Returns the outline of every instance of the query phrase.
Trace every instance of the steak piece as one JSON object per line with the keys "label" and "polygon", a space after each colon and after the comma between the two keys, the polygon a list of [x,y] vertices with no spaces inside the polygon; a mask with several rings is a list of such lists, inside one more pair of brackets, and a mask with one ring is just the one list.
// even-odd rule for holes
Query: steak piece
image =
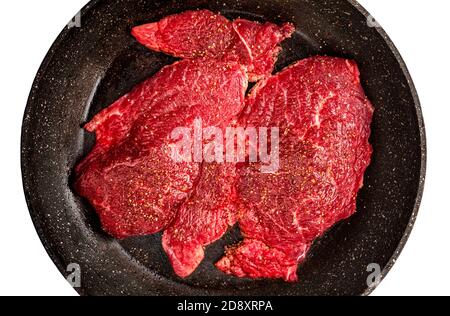
{"label": "steak piece", "polygon": [[191,127],[195,118],[201,118],[205,124],[220,127],[228,126],[230,121],[242,110],[248,82],[244,68],[235,62],[223,62],[200,59],[181,61],[165,67],[154,76],[136,87],[131,92],[97,115],[86,127],[88,131],[96,133],[97,141],[93,150],[77,167],[75,188],[78,193],[89,200],[99,214],[102,225],[105,231],[117,238],[151,234],[165,229],[174,219],[178,209],[188,198],[199,176],[200,168],[199,163],[177,162],[171,156],[174,141],[171,137],[172,131],[178,127]]}
{"label": "steak piece", "polygon": [[337,222],[350,216],[356,211],[356,196],[363,183],[364,172],[369,164],[372,150],[368,141],[373,110],[360,85],[358,68],[354,62],[338,58],[314,57],[299,62],[276,75],[258,83],[252,91],[246,103],[246,108],[240,122],[245,126],[280,127],[280,170],[272,174],[264,174],[259,171],[261,164],[246,164],[239,167],[237,189],[239,207],[242,211],[239,222],[244,238],[241,244],[227,249],[226,254],[216,265],[222,271],[240,277],[263,278],[282,278],[287,281],[297,281],[297,266],[305,257],[313,241],[320,236]]}
{"label": "steak piece", "polygon": [[[132,32],[136,39],[150,49],[167,53],[177,57],[188,59],[204,58],[205,59],[232,62],[237,62],[245,67],[250,79],[255,80],[270,75],[273,69],[278,54],[280,50],[279,43],[291,35],[294,29],[289,23],[281,27],[269,23],[261,24],[240,19],[232,23],[222,16],[206,10],[201,11],[190,11],[167,17],[158,22],[148,24],[134,28]],[[213,164],[203,163],[200,177],[189,198],[185,203],[181,205],[173,222],[164,233],[163,240],[163,246],[169,258],[176,273],[182,277],[186,277],[194,271],[203,259],[204,255],[204,247],[220,238],[236,221],[236,217],[233,203],[235,198],[234,187],[236,172],[235,164]]]}
{"label": "steak piece", "polygon": [[263,24],[242,19],[238,19],[232,22],[220,15],[207,10],[187,11],[183,13],[169,16],[158,22],[147,24],[133,28],[132,33],[138,41],[150,49],[166,53],[178,57],[191,59],[201,57],[226,60],[234,60],[247,67],[250,81],[256,81],[271,74],[281,48],[278,46],[283,40],[291,36],[295,29],[292,24],[288,23],[280,26],[270,23]]}
{"label": "steak piece", "polygon": [[[254,82],[258,81],[272,74],[273,69],[278,58],[278,56],[282,49],[280,43],[291,36],[295,30],[295,27],[289,23],[280,26],[270,23],[266,23],[262,24],[244,19],[238,19],[233,22],[233,28],[241,40],[237,46],[238,47],[243,44],[250,57],[250,61],[246,63],[240,62],[247,66],[249,73],[249,81]],[[244,61],[248,59],[240,58]]]}
{"label": "steak piece", "polygon": [[235,196],[234,186],[236,179],[236,169],[235,164],[229,163],[204,163],[201,172],[200,178],[191,196],[181,207],[174,221],[164,233],[163,238],[163,247],[168,255],[176,274],[182,277],[187,277],[193,272],[204,258],[204,247],[219,239],[225,234],[229,227],[236,223],[236,211],[234,206]]}

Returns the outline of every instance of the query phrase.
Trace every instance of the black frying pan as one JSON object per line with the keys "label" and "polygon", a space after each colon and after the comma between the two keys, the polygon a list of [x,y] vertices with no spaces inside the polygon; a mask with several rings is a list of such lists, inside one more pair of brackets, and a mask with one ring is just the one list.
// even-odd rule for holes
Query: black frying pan
{"label": "black frying pan", "polygon": [[[94,0],[82,10],[81,27],[66,28],[57,39],[44,61],[34,83],[24,117],[22,143],[22,166],[24,190],[32,218],[44,245],[53,260],[63,274],[70,263],[80,264],[82,273],[82,287],[77,290],[84,295],[354,295],[369,294],[373,288],[366,283],[370,273],[366,268],[371,264],[380,265],[383,277],[389,271],[407,240],[418,211],[425,174],[425,134],[419,101],[406,67],[394,46],[383,31],[355,1],[261,0],[238,1],[234,0],[209,1],[203,0],[179,1],[129,0],[116,1]],[[117,241],[103,233],[94,210],[71,190],[72,168],[92,147],[93,137],[82,130],[81,125],[141,81],[158,71],[161,67],[174,61],[171,57],[147,50],[132,38],[129,31],[133,26],[160,19],[165,16],[198,7],[221,12],[229,18],[243,17],[253,20],[295,23],[297,30],[295,36],[286,42],[277,70],[305,57],[316,54],[339,56],[355,59],[361,68],[363,86],[376,109],[372,129],[373,161],[366,174],[365,186],[359,194],[357,215],[337,225],[315,244],[307,259],[299,268],[300,283],[290,284],[281,281],[240,279],[224,275],[213,267],[213,263],[222,255],[224,246],[239,239],[239,231],[234,229],[221,240],[207,249],[206,259],[192,276],[183,281],[174,274],[160,244],[160,235]]]}

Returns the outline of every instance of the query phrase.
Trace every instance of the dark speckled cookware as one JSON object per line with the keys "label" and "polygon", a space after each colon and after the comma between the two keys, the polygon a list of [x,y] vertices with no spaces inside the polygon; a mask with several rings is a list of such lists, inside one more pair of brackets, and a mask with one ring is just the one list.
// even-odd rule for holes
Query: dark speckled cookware
{"label": "dark speckled cookware", "polygon": [[[305,295],[363,295],[374,290],[367,282],[373,267],[379,266],[384,277],[400,253],[412,228],[419,207],[425,172],[425,134],[419,101],[406,67],[394,46],[385,33],[360,5],[353,1],[272,0],[268,1],[254,0],[243,1],[229,0],[210,1],[94,0],[83,9],[80,17],[62,32],[46,57],[34,83],[24,117],[22,144],[22,166],[24,190],[33,221],[45,247],[64,276],[70,263],[80,264],[83,279],[78,293],[85,295]],[[165,16],[198,7],[221,12],[229,18],[244,17],[249,19],[279,23],[292,22],[298,27],[295,36],[284,43],[284,51],[279,60],[277,70],[305,57],[317,54],[354,58],[360,66],[364,88],[376,109],[372,129],[373,161],[366,174],[365,185],[359,195],[357,215],[337,225],[315,244],[306,261],[299,268],[300,283],[291,284],[280,281],[239,279],[224,275],[213,267],[213,263],[222,255],[224,246],[240,238],[236,228],[220,241],[208,248],[206,259],[195,273],[185,281],[175,276],[160,244],[160,235],[116,241],[103,233],[94,210],[71,190],[72,168],[91,148],[94,139],[80,128],[96,113],[130,90],[133,86],[175,60],[171,57],[148,50],[134,40],[130,33],[131,27],[147,22],[158,20]]]}

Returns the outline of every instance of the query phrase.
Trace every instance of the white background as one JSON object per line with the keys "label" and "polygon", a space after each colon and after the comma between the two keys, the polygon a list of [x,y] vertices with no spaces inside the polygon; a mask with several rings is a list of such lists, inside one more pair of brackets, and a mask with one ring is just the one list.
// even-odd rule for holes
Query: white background
{"label": "white background", "polygon": [[[427,129],[428,145],[428,169],[425,193],[419,216],[411,237],[397,263],[373,295],[450,295],[450,273],[448,273],[450,258],[449,234],[450,226],[448,153],[448,137],[450,109],[449,101],[450,47],[448,18],[450,13],[450,0],[360,0],[361,4],[373,15],[384,28],[397,46],[408,66],[421,99]],[[23,112],[34,77],[50,46],[62,29],[80,8],[86,4],[87,0],[62,1],[58,0],[19,0],[15,1],[2,1],[0,5],[0,22],[1,42],[0,55],[1,123],[0,204],[0,295],[76,295],[75,291],[69,286],[48,257],[33,227],[23,196],[20,171],[20,135]]]}

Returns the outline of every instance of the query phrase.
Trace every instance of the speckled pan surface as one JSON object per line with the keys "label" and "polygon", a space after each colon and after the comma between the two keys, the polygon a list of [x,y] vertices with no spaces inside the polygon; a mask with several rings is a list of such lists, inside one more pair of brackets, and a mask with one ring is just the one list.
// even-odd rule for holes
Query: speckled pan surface
{"label": "speckled pan surface", "polygon": [[[44,245],[52,259],[63,274],[70,263],[79,263],[82,273],[82,287],[77,290],[83,295],[367,295],[374,289],[367,285],[367,266],[374,263],[380,265],[383,278],[396,260],[408,237],[418,211],[424,182],[426,153],[425,134],[419,101],[406,67],[394,46],[384,32],[360,5],[353,1],[278,0],[214,1],[94,0],[81,11],[81,27],[65,28],[52,47],[44,61],[34,83],[24,117],[22,141],[22,169],[24,190],[32,218]],[[297,27],[296,35],[285,43],[283,53],[277,66],[278,70],[298,60],[318,53],[355,59],[361,68],[363,86],[376,109],[372,127],[373,161],[366,174],[365,185],[358,197],[358,214],[334,228],[315,244],[305,263],[298,268],[300,283],[290,284],[281,281],[239,279],[223,275],[212,264],[222,255],[224,246],[240,238],[236,228],[220,241],[207,249],[206,260],[190,278],[182,280],[173,273],[160,244],[160,235],[117,241],[103,233],[93,209],[71,190],[72,167],[92,148],[93,137],[82,130],[81,125],[132,87],[175,59],[149,51],[137,43],[130,35],[131,27],[145,22],[158,20],[167,15],[197,8],[205,8],[221,12],[230,19],[239,16],[255,20],[277,22],[293,22]]]}

